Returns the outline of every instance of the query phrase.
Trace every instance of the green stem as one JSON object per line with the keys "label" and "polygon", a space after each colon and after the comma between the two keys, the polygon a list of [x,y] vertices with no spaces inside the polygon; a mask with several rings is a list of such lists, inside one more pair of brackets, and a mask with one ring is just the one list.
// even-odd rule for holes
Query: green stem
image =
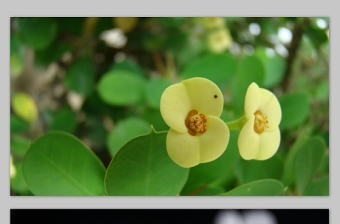
{"label": "green stem", "polygon": [[246,122],[246,118],[247,117],[244,116],[240,117],[240,118],[233,121],[227,122],[226,123],[230,131],[231,130],[238,130],[242,129],[243,126]]}

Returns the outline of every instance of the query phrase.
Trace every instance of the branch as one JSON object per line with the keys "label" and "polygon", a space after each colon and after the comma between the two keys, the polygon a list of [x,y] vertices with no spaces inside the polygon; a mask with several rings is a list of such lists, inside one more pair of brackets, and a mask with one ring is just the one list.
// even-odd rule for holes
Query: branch
{"label": "branch", "polygon": [[288,56],[286,60],[286,68],[283,81],[282,84],[283,91],[285,92],[288,88],[289,87],[292,74],[292,69],[293,63],[296,57],[299,46],[300,46],[303,34],[303,26],[301,26],[309,22],[306,20],[304,20],[302,24],[296,23],[293,29],[292,34],[293,36],[292,41],[289,47],[288,48]]}

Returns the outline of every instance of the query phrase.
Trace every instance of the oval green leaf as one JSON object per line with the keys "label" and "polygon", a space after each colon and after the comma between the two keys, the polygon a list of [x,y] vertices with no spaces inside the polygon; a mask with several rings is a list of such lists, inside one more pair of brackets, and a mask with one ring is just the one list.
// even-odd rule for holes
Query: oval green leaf
{"label": "oval green leaf", "polygon": [[304,32],[306,35],[311,41],[315,47],[316,48],[318,49],[322,44],[328,41],[328,38],[326,32],[324,30],[312,27],[307,27]]}
{"label": "oval green leaf", "polygon": [[139,103],[144,97],[145,86],[146,82],[145,82],[144,78],[127,71],[119,70],[121,71],[111,71],[104,75],[99,82],[98,87],[98,91],[101,98],[107,103],[112,105],[123,106]]}
{"label": "oval green leaf", "polygon": [[258,57],[254,56],[247,56],[240,61],[237,68],[237,75],[234,77],[232,89],[232,101],[237,108],[243,108],[246,92],[249,86],[252,82],[254,82],[258,84],[258,86],[262,87],[264,82],[265,76],[265,69],[263,64]]}
{"label": "oval green leaf", "polygon": [[283,157],[278,153],[277,152],[274,156],[269,159],[264,161],[250,160],[240,160],[236,167],[237,173],[241,184],[250,182],[262,179],[280,179],[282,175],[283,169]]}
{"label": "oval green leaf", "polygon": [[10,132],[24,132],[28,131],[30,127],[29,123],[28,123],[22,119],[15,115],[14,114],[10,114]]}
{"label": "oval green leaf", "polygon": [[168,131],[169,129],[169,127],[165,122],[160,112],[160,110],[157,110],[149,108],[149,109],[144,111],[144,113],[140,116],[152,125],[156,131]]}
{"label": "oval green leaf", "polygon": [[57,33],[57,25],[56,21],[52,18],[46,17],[41,17],[37,18],[19,18],[18,25],[20,34],[23,40],[27,45],[32,47],[36,49],[43,49],[49,46],[55,38]]}
{"label": "oval green leaf", "polygon": [[130,117],[128,118],[117,123],[117,124],[109,134],[107,141],[107,143],[109,150],[111,156],[114,157],[114,155],[118,152],[120,148],[132,139],[138,136],[143,135],[144,135],[150,132],[150,124],[142,119],[135,117]]}
{"label": "oval green leaf", "polygon": [[19,36],[15,34],[11,34],[10,39],[10,71],[11,77],[17,78],[16,77],[20,76],[24,69],[24,62],[25,64],[24,55],[25,49],[20,41]]}
{"label": "oval green leaf", "polygon": [[218,179],[222,178],[227,175],[228,172],[232,172],[233,166],[237,163],[240,158],[238,150],[237,142],[238,132],[240,132],[235,130],[230,132],[230,139],[226,151],[217,159],[211,162],[207,163],[203,163],[191,168],[190,169],[189,176],[188,180],[181,193],[181,195],[195,195],[205,188],[209,184],[210,184]]}
{"label": "oval green leaf", "polygon": [[76,129],[77,125],[77,118],[76,114],[72,111],[72,109],[68,107],[63,107],[65,108],[60,109],[54,116],[49,128],[50,131],[63,131],[72,133]]}
{"label": "oval green leaf", "polygon": [[14,165],[16,169],[16,175],[12,178],[10,180],[10,186],[13,191],[18,195],[26,196],[27,195],[32,195],[31,191],[29,189],[24,179],[22,169],[22,162],[14,162]]}
{"label": "oval green leaf", "polygon": [[236,61],[234,57],[228,54],[207,54],[191,62],[185,67],[181,75],[181,79],[186,79],[194,77],[203,77],[208,79],[219,85],[227,84],[232,78],[235,74],[236,70]]}
{"label": "oval green leaf", "polygon": [[99,159],[85,144],[75,137],[69,134],[61,132],[50,132],[41,137],[31,145],[24,158],[23,163],[23,173],[27,184],[34,195],[45,196],[101,196],[105,194],[104,187],[105,168]]}
{"label": "oval green leaf", "polygon": [[189,169],[183,168],[174,163],[167,154],[166,147],[166,132],[156,133],[152,130],[150,134],[134,138],[122,147],[113,159],[108,167],[105,179],[105,183],[107,195],[114,196],[173,196],[178,195],[187,180]]}
{"label": "oval green leaf", "polygon": [[290,93],[286,95],[285,95],[279,99],[282,111],[282,118],[281,122],[279,126],[281,130],[292,128],[293,128],[301,124],[308,118],[310,110],[309,99],[309,97],[307,93]]}
{"label": "oval green leaf", "polygon": [[273,179],[266,179],[264,180],[260,180],[248,183],[240,186],[232,190],[222,194],[219,196],[283,196],[285,195],[285,191],[284,186],[280,181]]}
{"label": "oval green leaf", "polygon": [[87,56],[83,56],[79,58],[67,69],[66,74],[65,81],[68,88],[84,96],[89,96],[94,88],[95,78],[95,67],[90,57]]}
{"label": "oval green leaf", "polygon": [[143,71],[137,63],[131,59],[127,58],[124,59],[124,60],[117,62],[113,63],[110,68],[110,70],[115,71],[124,70],[132,73],[138,76],[144,76],[144,72]]}
{"label": "oval green leaf", "polygon": [[10,137],[10,144],[11,152],[13,155],[23,157],[28,149],[29,149],[31,143],[30,139],[27,138],[21,135],[17,134],[12,134]]}
{"label": "oval green leaf", "polygon": [[146,88],[146,97],[147,101],[151,108],[158,109],[160,108],[160,99],[162,94],[167,87],[171,85],[171,83],[166,79],[162,78],[158,78],[156,79],[152,79],[147,83]]}
{"label": "oval green leaf", "polygon": [[304,190],[303,196],[329,196],[329,177],[328,175],[316,180],[309,184],[305,191]]}
{"label": "oval green leaf", "polygon": [[265,73],[264,86],[265,88],[269,88],[273,87],[281,82],[283,78],[285,69],[285,61],[283,57],[275,53],[273,56],[269,56],[267,53],[265,48],[258,48],[260,49],[256,49],[255,55],[261,60],[264,65],[265,69]]}
{"label": "oval green leaf", "polygon": [[14,111],[19,117],[28,122],[35,122],[38,117],[38,109],[36,104],[34,100],[29,94],[22,92],[18,92],[13,95],[12,102],[12,107]]}
{"label": "oval green leaf", "polygon": [[307,187],[309,183],[311,183],[322,161],[323,157],[325,153],[325,149],[326,147],[324,142],[321,137],[314,137],[305,141],[298,151],[294,160],[294,167],[295,181],[300,194],[303,194]]}

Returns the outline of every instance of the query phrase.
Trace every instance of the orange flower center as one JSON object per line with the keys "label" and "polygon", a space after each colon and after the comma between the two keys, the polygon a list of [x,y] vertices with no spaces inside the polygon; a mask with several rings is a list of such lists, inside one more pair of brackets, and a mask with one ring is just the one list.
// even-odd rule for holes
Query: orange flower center
{"label": "orange flower center", "polygon": [[268,123],[267,116],[263,116],[261,111],[259,110],[258,110],[253,114],[255,115],[254,130],[256,133],[260,134],[264,132],[265,128],[269,128]]}
{"label": "orange flower center", "polygon": [[207,129],[207,127],[205,124],[207,120],[205,115],[201,113],[200,115],[197,110],[191,110],[185,120],[185,124],[188,129],[188,133],[193,136],[197,135],[199,132],[199,134],[203,134]]}

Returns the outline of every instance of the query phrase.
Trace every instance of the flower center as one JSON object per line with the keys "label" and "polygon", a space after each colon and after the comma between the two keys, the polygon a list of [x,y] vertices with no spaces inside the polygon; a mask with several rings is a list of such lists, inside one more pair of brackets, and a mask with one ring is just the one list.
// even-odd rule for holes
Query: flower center
{"label": "flower center", "polygon": [[199,132],[199,134],[203,134],[207,129],[207,126],[205,125],[206,121],[207,120],[205,115],[203,114],[198,114],[198,111],[196,110],[191,110],[185,120],[185,124],[188,129],[188,133],[193,136],[197,135]]}
{"label": "flower center", "polygon": [[263,116],[261,111],[259,110],[258,110],[253,114],[255,115],[254,130],[255,132],[259,134],[264,133],[262,132],[266,129],[264,128],[269,128],[268,123],[267,116]]}

